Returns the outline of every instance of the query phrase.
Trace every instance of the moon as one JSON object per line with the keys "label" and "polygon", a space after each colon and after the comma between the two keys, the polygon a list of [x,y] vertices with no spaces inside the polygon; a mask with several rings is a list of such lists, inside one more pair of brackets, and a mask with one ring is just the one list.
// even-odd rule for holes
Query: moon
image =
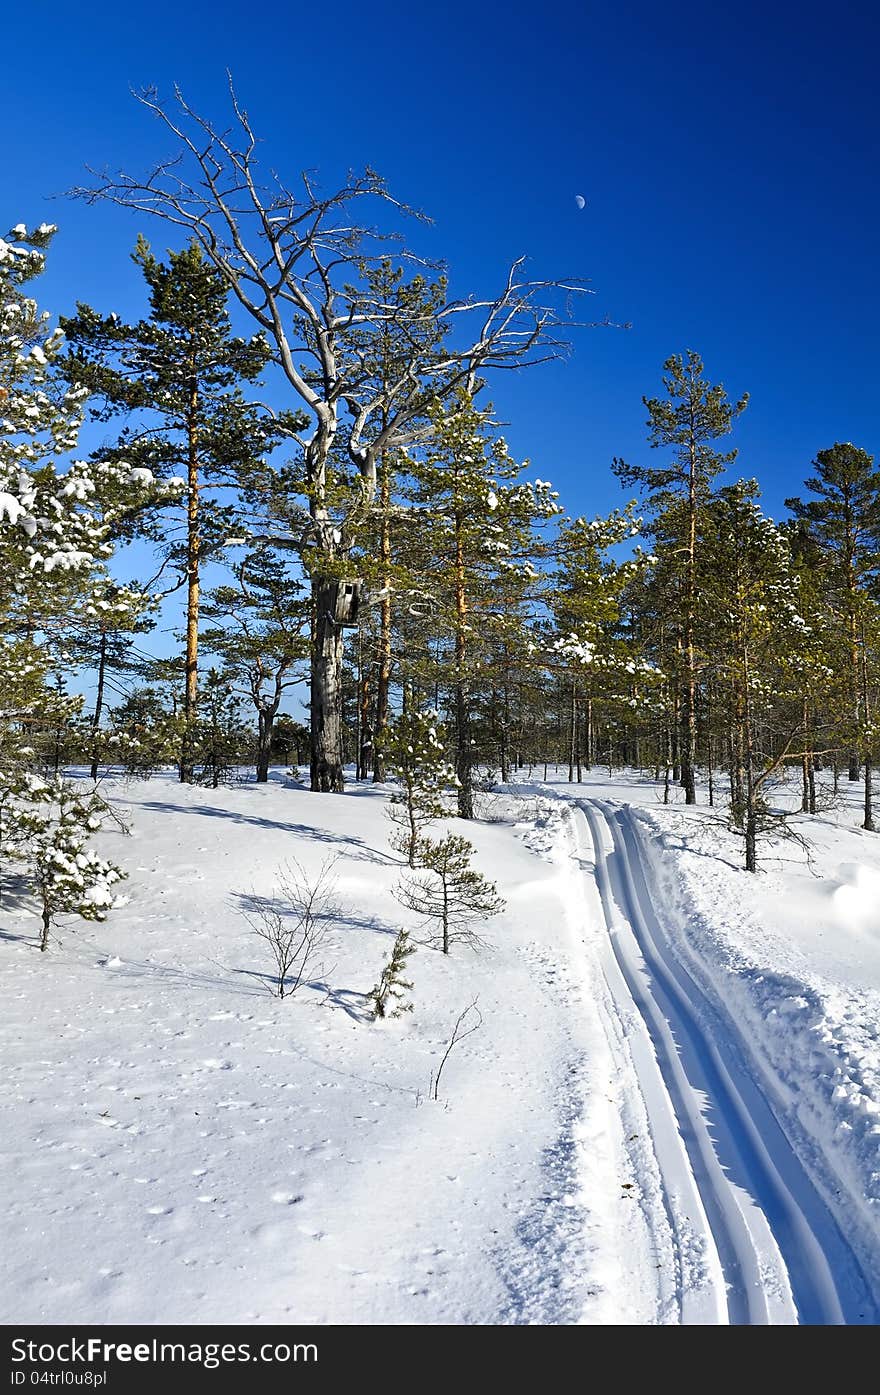
{"label": "moon", "polygon": [[577,194],[575,197],[575,201],[576,205],[579,210],[583,210],[586,205],[586,200],[583,195]]}

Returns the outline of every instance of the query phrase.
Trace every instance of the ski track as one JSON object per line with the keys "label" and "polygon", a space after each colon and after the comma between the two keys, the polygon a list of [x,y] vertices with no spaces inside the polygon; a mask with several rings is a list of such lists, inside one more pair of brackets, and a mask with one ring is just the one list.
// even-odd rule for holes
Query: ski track
{"label": "ski track", "polygon": [[[603,965],[643,1095],[664,1190],[664,1207],[677,1250],[679,1320],[686,1324],[876,1324],[879,1311],[856,1258],[798,1158],[742,1056],[735,1024],[713,1008],[668,943],[647,886],[638,834],[629,811],[597,801],[569,801],[577,856],[585,874],[594,876],[609,939]],[[689,1283],[693,1250],[702,1251],[700,1280]]]}

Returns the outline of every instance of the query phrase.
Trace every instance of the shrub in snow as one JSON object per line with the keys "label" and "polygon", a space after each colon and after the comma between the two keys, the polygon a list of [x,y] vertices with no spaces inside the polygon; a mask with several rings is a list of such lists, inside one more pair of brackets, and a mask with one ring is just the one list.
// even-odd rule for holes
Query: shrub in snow
{"label": "shrub in snow", "polygon": [[443,1070],[453,1051],[462,1041],[475,1032],[483,1025],[483,1019],[477,1004],[479,1000],[475,1000],[460,1014],[455,1023],[450,1037],[436,1072],[431,1074],[428,1093],[430,1098],[439,1101],[439,1086]]}
{"label": "shrub in snow", "polygon": [[103,921],[110,910],[122,903],[111,889],[126,876],[123,871],[87,845],[100,827],[108,806],[94,793],[83,794],[72,783],[58,778],[48,780],[29,774],[16,776],[0,776],[0,841],[7,856],[21,869],[37,904],[41,922],[40,951],[48,950],[52,927],[59,915],[69,914],[91,921]]}
{"label": "shrub in snow", "polygon": [[253,932],[267,947],[274,965],[272,992],[281,999],[294,993],[310,975],[321,974],[324,967],[317,962],[322,945],[333,922],[339,918],[341,911],[335,899],[335,880],[332,874],[336,859],[332,858],[325,862],[317,874],[307,873],[296,860],[278,869],[276,888],[270,898],[262,898],[252,895],[246,898],[250,908],[245,917]]}
{"label": "shrub in snow", "polygon": [[398,1017],[412,1010],[412,1002],[405,1002],[406,994],[412,990],[414,984],[404,977],[407,959],[415,952],[415,946],[410,944],[408,931],[401,929],[396,937],[391,954],[384,967],[378,983],[367,996],[372,1006],[373,1020],[389,1017]]}
{"label": "shrub in snow", "polygon": [[403,906],[421,916],[431,928],[431,943],[439,946],[448,955],[452,941],[463,941],[475,949],[481,942],[474,928],[477,923],[500,914],[505,905],[495,886],[470,865],[474,846],[466,839],[450,833],[440,841],[419,838],[416,850],[417,873],[404,875],[395,888],[395,894]]}

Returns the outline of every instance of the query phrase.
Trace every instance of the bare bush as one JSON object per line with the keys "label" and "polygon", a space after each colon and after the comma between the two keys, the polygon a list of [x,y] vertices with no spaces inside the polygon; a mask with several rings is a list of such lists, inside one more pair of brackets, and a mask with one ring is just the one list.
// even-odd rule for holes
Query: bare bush
{"label": "bare bush", "polygon": [[478,1030],[483,1024],[483,1019],[477,1004],[479,1000],[475,998],[471,1004],[460,1014],[454,1025],[452,1033],[435,1075],[432,1073],[429,1084],[429,1098],[438,1101],[439,1097],[439,1085],[443,1070],[454,1048],[461,1043],[464,1039]]}
{"label": "bare bush", "polygon": [[318,961],[328,931],[342,913],[335,898],[336,880],[333,874],[336,858],[326,860],[317,873],[308,873],[295,859],[283,865],[278,870],[275,890],[270,898],[250,897],[252,909],[244,915],[254,934],[268,946],[275,966],[273,992],[281,999],[292,995],[313,974],[323,975],[323,966]]}

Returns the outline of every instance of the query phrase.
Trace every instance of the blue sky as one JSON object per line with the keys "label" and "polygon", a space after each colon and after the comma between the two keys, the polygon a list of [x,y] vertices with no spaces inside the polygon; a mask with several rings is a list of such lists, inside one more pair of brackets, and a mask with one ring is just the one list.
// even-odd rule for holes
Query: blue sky
{"label": "blue sky", "polygon": [[456,292],[491,290],[511,258],[527,252],[536,275],[587,275],[596,291],[590,312],[633,324],[631,330],[582,330],[570,361],[504,381],[492,392],[513,450],[558,486],[571,512],[601,512],[624,498],[608,467],[615,454],[634,461],[646,457],[642,395],[657,392],[662,360],[672,352],[698,348],[713,378],[753,399],[734,440],[742,448],[738,472],[758,475],[771,513],[801,485],[816,450],[843,438],[880,453],[877,246],[878,207],[876,73],[880,20],[870,6],[589,4],[576,5],[354,3],[252,10],[237,4],[156,0],[148,7],[55,3],[15,8],[4,20],[4,167],[0,223],[56,221],[61,227],[39,295],[48,309],[70,311],[76,297],[125,314],[140,310],[139,283],[128,256],[139,228],[162,248],[167,231],[108,207],[45,200],[84,178],[83,165],[142,168],[169,149],[157,123],[130,98],[129,85],[180,83],[193,105],[217,117],[224,111],[227,66],[275,165],[283,172],[314,166],[329,187],[349,168],[372,163],[397,193],[436,219],[424,245],[448,261]]}

